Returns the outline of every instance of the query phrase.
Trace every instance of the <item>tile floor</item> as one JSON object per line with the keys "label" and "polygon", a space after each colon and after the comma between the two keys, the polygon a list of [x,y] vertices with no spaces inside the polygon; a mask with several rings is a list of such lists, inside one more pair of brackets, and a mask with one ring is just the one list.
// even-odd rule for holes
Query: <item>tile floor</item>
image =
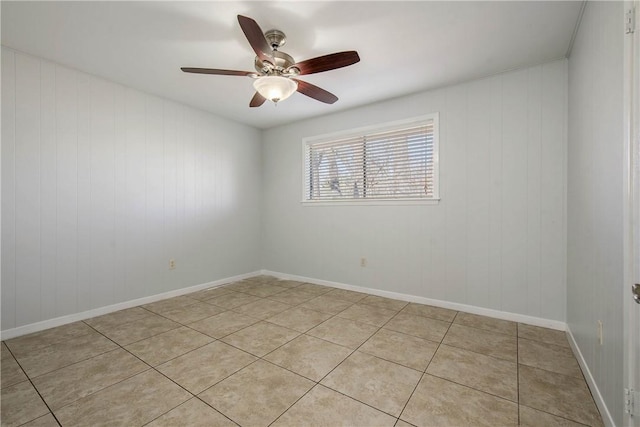
{"label": "tile floor", "polygon": [[12,339],[2,343],[1,376],[1,426],[135,426],[139,425],[160,426],[270,426],[601,426],[602,421],[580,369],[563,332],[311,284],[260,276],[220,287],[173,298]]}

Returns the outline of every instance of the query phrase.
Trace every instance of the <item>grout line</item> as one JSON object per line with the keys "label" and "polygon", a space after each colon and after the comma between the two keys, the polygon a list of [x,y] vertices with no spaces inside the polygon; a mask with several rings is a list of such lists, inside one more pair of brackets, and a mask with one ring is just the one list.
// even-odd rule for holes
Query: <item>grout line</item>
{"label": "grout line", "polygon": [[[418,381],[414,387],[409,397],[403,406],[402,409],[396,419],[396,424],[401,420],[401,416],[402,416],[408,404],[411,400],[422,380],[426,374],[423,371]],[[435,357],[435,352],[434,355]],[[426,367],[425,370],[426,372]]]}
{"label": "grout line", "polygon": [[216,412],[220,414],[224,417],[231,421],[232,423],[237,424],[235,421],[213,406],[211,405],[207,402],[202,399],[199,395],[196,395],[193,397],[206,405],[212,409]]}
{"label": "grout line", "polygon": [[[502,358],[477,351],[464,347],[450,343],[446,343],[442,342],[441,344],[446,346],[465,351],[476,354],[480,356],[488,357],[492,359],[494,359],[498,361],[512,363],[517,364],[517,361],[509,360]],[[444,342],[444,337],[443,340]],[[517,358],[517,353],[516,356]]]}
{"label": "grout line", "polygon": [[[310,380],[314,382],[314,385],[307,390],[306,392],[297,399],[281,413],[274,420],[267,425],[270,426],[283,416],[286,413],[296,404],[314,389],[319,386],[319,383],[312,380]],[[276,365],[271,362],[268,362],[280,368],[285,369],[290,372],[289,370],[278,365]],[[294,374],[299,375],[301,375],[294,372],[293,371]],[[303,378],[308,379],[307,377],[303,377]]]}
{"label": "grout line", "polygon": [[[364,345],[364,344],[381,330],[392,320],[401,312],[399,311],[395,314],[382,325],[359,345],[344,359],[324,376],[320,379],[319,383],[321,382],[330,375],[349,358]],[[392,415],[387,412],[380,409],[381,408],[376,408],[364,402],[361,402],[366,405],[378,410],[379,411],[387,414],[397,419],[398,419],[402,412],[397,416]],[[324,386],[339,393],[344,394],[339,391],[329,387]],[[375,357],[382,360],[386,360],[373,355],[369,355],[372,357]],[[348,396],[349,397],[360,402],[360,401],[354,397]],[[333,316],[338,317],[339,313]],[[394,362],[386,361],[393,364]],[[368,355],[368,353],[364,353]]]}
{"label": "grout line", "polygon": [[421,376],[410,395],[397,418],[396,425],[398,421],[399,421],[407,406],[425,375],[428,368],[432,362],[441,346],[443,341],[450,329],[453,324],[453,321],[457,315],[457,312],[449,325],[446,332],[443,334],[442,338],[428,363],[423,371]]}
{"label": "grout line", "polygon": [[[455,384],[480,392],[502,399],[506,401],[514,403],[518,406],[518,398],[516,395],[516,401],[514,401],[504,397],[485,390],[473,387],[467,384],[460,383],[456,381],[449,378],[446,378],[430,373],[427,374],[428,365],[425,370],[425,374],[430,375]],[[429,363],[430,365],[442,345],[448,346],[471,352],[480,355],[492,358],[498,360],[513,363],[504,359],[500,359],[496,357],[474,351],[467,348],[458,347],[453,345],[448,344],[444,344],[444,340],[450,329],[454,325],[453,321],[452,321],[439,346],[434,355]],[[518,369],[517,356],[516,358],[516,374]],[[518,377],[516,375],[516,386],[518,382]],[[517,338],[517,332],[516,334],[516,340]],[[455,316],[454,319],[455,322]],[[517,346],[517,340],[516,343]]]}
{"label": "grout line", "polygon": [[[347,349],[351,351],[346,357],[319,380],[315,381],[313,380],[316,384],[312,387],[305,393],[301,396],[290,406],[279,415],[270,425],[277,421],[283,415],[312,390],[318,386],[321,386],[338,393],[348,398],[358,402],[374,409],[378,411],[389,415],[397,419],[398,418],[378,408],[376,408],[351,396],[349,396],[339,391],[320,383],[328,376],[353,354],[372,337],[381,330],[383,326],[399,313],[399,310],[395,315],[381,326],[362,343],[355,349],[350,348],[312,335],[307,335],[306,332],[300,335],[307,336],[327,342]],[[339,317],[338,315],[343,312],[357,303],[358,302],[353,302],[350,306],[339,312],[334,314],[329,318],[315,326],[309,329],[307,332],[312,329],[323,324],[328,321],[337,317]],[[302,377],[307,378],[300,374],[289,370],[289,369],[276,365],[293,373]],[[354,321],[351,319],[347,319],[341,318],[341,319]],[[318,296],[325,295],[327,293],[319,295]],[[375,357],[377,356],[369,355]],[[389,361],[387,362],[394,363]],[[269,362],[268,360],[265,361]]]}
{"label": "grout line", "polygon": [[[12,387],[16,385],[20,384],[26,381],[29,381],[30,385],[36,392],[41,400],[47,408],[49,412],[53,417],[60,427],[61,424],[54,413],[52,409],[42,395],[33,382],[32,378],[28,375],[22,366],[8,346],[6,346],[7,349],[20,369],[23,373],[26,379],[26,380],[19,382],[7,387]],[[48,414],[44,414],[31,420],[24,422],[26,423],[33,421]]]}
{"label": "grout line", "polygon": [[451,379],[447,378],[431,373],[424,372],[424,376],[431,376],[440,379],[444,381],[452,383],[462,387],[482,393],[496,398],[512,404],[519,405],[517,401],[512,400],[485,390],[473,387],[467,384],[461,383]]}
{"label": "grout line", "polygon": [[[165,375],[153,366],[145,361],[135,354],[133,353],[123,346],[112,340],[106,335],[102,334],[106,338],[115,343],[118,347],[132,356],[148,367],[148,368],[131,376],[116,382],[100,390],[83,397],[74,401],[75,402],[85,397],[93,395],[101,391],[105,390],[130,379],[136,376],[149,371],[153,371],[161,375],[188,393],[189,393],[193,398],[194,394],[170,378]],[[185,401],[173,407],[164,413],[159,416],[161,416],[177,407],[186,402]],[[99,334],[101,332],[96,330]],[[74,402],[68,403],[70,404]]]}
{"label": "grout line", "polygon": [[[98,356],[117,350],[118,349],[113,349],[93,356],[87,359],[84,359],[73,363],[42,374],[34,377],[33,378],[28,375],[18,360],[7,346],[12,356],[21,369],[32,386],[39,396],[42,401],[46,406],[49,411],[54,418],[58,425],[62,425],[52,409],[42,395],[36,386],[33,382],[33,380],[44,375],[50,374],[59,370],[66,368],[75,364],[84,362]],[[57,409],[61,409],[83,398],[91,395],[97,393],[94,392],[66,404]],[[97,391],[103,390],[111,386],[109,386]],[[116,384],[122,381],[118,381]],[[104,337],[108,339],[108,337]],[[37,417],[36,419],[41,417]]]}
{"label": "grout line", "polygon": [[523,406],[530,409],[550,415],[554,417],[560,418],[564,420],[566,420],[574,424],[576,424],[580,426],[589,427],[587,424],[584,424],[580,422],[566,417],[561,415],[551,413],[541,409],[535,408],[532,407],[527,405],[520,404],[517,406]]}

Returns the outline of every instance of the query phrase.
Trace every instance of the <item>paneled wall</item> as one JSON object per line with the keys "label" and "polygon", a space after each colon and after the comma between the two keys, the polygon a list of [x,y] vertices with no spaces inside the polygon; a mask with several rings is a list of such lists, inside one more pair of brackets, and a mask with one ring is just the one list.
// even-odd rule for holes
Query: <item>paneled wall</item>
{"label": "paneled wall", "polygon": [[[569,61],[568,225],[567,323],[616,425],[623,424],[623,259],[623,159],[624,147],[623,124],[623,74],[624,18],[623,2],[588,2],[582,20]],[[603,322],[603,345],[599,344],[596,333],[598,319]]]}
{"label": "paneled wall", "polygon": [[[260,269],[260,177],[261,160],[260,131],[39,59],[2,48],[2,330],[253,271]],[[169,259],[176,260],[176,269],[169,270]]]}
{"label": "paneled wall", "polygon": [[[377,289],[436,299],[560,321],[565,321],[566,289],[566,185],[567,62],[562,60],[428,92],[422,93],[265,131],[263,138],[263,267],[269,270]],[[426,114],[440,112],[440,160],[441,200],[438,205],[383,206],[301,206],[302,138]],[[360,267],[360,257],[367,257],[367,267]]]}

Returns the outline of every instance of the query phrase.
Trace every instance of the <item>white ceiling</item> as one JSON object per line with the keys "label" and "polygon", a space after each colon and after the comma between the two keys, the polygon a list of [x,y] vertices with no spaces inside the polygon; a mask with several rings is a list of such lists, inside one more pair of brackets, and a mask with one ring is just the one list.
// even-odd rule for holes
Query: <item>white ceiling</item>
{"label": "white ceiling", "polygon": [[[356,2],[318,1],[280,2],[273,1],[175,2],[14,2],[2,1],[2,45],[29,53],[129,86],[202,109],[259,128],[266,128],[492,74],[510,69],[546,62],[566,55],[581,9],[580,1],[429,2],[425,1],[400,2],[360,1]],[[338,95],[339,101],[332,105],[323,104],[298,93],[274,107],[270,102],[259,108],[248,108],[254,92],[251,78],[187,74],[180,71],[181,66],[216,68],[252,71],[254,55],[237,22],[237,13],[254,18],[264,31],[275,28],[285,32],[289,41],[282,49],[298,61],[343,50],[357,50],[362,60],[353,66],[301,78]]]}

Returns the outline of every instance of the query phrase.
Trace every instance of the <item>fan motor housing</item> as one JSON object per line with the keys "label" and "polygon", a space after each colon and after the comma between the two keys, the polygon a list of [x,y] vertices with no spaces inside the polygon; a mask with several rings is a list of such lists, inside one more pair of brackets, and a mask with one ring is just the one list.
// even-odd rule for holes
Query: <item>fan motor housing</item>
{"label": "fan motor housing", "polygon": [[255,61],[255,69],[259,72],[263,73],[264,72],[274,71],[280,73],[286,70],[290,67],[295,64],[294,59],[289,55],[285,53],[280,51],[274,50],[272,54],[274,61],[273,68],[266,64],[256,56]]}

